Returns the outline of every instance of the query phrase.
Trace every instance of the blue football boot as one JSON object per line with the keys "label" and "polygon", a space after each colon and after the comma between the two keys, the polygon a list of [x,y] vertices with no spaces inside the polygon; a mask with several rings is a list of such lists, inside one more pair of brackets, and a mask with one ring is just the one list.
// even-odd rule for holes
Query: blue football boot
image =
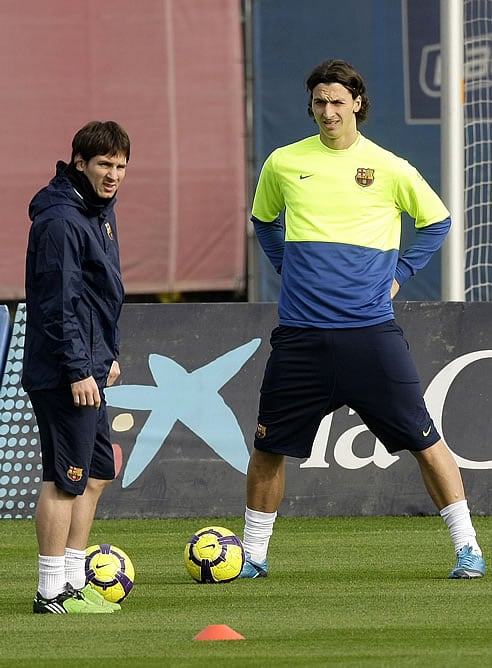
{"label": "blue football boot", "polygon": [[250,578],[267,577],[267,563],[265,559],[260,563],[253,561],[250,554],[246,551],[244,565],[241,572],[239,576],[241,578]]}
{"label": "blue football boot", "polygon": [[485,576],[485,561],[483,557],[473,552],[471,545],[466,545],[457,552],[457,559],[455,567],[448,576],[449,579],[464,579],[479,578]]}

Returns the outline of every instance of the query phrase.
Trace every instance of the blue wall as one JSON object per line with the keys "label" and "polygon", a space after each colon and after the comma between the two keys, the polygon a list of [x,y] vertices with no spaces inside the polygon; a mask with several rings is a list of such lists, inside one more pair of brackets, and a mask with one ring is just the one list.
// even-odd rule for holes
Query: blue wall
{"label": "blue wall", "polygon": [[[368,137],[410,161],[439,193],[440,185],[440,132],[437,124],[407,124],[405,120],[404,75],[404,37],[402,33],[402,14],[407,8],[406,0],[345,0],[341,2],[325,0],[258,0],[254,4],[255,132],[255,162],[257,173],[267,155],[275,148],[316,132],[316,127],[307,114],[307,95],[304,84],[307,75],[318,62],[328,58],[344,59],[352,63],[364,76],[372,106],[367,121],[361,129]],[[410,36],[417,35],[432,42],[439,36],[439,0],[413,0],[408,4]],[[436,300],[440,298],[440,258],[437,254],[428,266],[404,286],[399,295],[400,300]],[[262,255],[260,288],[262,299],[276,301],[278,278]],[[402,246],[413,236],[413,224],[406,218]],[[410,39],[410,50],[414,50],[418,62],[421,45]]]}

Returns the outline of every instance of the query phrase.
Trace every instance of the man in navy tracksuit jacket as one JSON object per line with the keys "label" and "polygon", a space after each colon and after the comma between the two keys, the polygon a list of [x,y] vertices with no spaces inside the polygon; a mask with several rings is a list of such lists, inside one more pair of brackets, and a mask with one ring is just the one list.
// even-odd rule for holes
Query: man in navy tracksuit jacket
{"label": "man in navy tracksuit jacket", "polygon": [[60,161],[57,165],[57,174],[47,187],[34,196],[29,208],[29,216],[33,222],[27,254],[26,277],[26,289],[29,302],[25,350],[23,382],[26,391],[52,389],[92,376],[100,386],[104,387],[112,362],[117,358],[119,342],[118,322],[123,296],[113,199],[101,204],[89,204],[78,194],[67,175],[67,165]]}
{"label": "man in navy tracksuit jacket", "polygon": [[113,384],[119,375],[118,355],[119,339],[118,321],[124,297],[114,207],[116,193],[125,175],[131,145],[127,134],[117,123],[93,121],[84,126],[73,138],[71,163],[58,162],[55,178],[30,201],[29,215],[32,220],[26,258],[26,331],[22,383],[30,398],[38,424],[43,466],[43,481],[36,511],[36,529],[39,547],[39,583],[33,609],[35,613],[59,613],[112,612],[120,607],[106,601],[85,582],[85,550],[99,497],[105,487],[114,477],[114,462],[103,388]]}

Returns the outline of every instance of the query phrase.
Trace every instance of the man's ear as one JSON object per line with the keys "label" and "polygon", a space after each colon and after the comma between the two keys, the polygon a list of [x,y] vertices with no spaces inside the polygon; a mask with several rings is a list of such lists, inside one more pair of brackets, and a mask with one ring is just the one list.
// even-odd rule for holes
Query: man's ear
{"label": "man's ear", "polygon": [[80,154],[76,154],[73,160],[75,167],[78,171],[84,171],[85,162]]}

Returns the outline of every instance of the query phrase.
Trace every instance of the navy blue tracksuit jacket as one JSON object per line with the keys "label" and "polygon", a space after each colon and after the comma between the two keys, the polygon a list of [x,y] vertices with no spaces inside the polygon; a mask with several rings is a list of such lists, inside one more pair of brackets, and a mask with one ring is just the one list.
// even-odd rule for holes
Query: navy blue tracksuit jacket
{"label": "navy blue tracksuit jacket", "polygon": [[117,357],[119,350],[119,335],[118,322],[124,297],[120,268],[119,251],[113,200],[103,205],[88,205],[77,192],[64,173],[66,166],[61,160],[57,165],[57,173],[48,185],[35,195],[29,206],[29,216],[32,220],[26,260],[26,300],[27,314],[22,383],[26,391],[58,388],[92,375],[100,387],[104,386],[112,363]]}

